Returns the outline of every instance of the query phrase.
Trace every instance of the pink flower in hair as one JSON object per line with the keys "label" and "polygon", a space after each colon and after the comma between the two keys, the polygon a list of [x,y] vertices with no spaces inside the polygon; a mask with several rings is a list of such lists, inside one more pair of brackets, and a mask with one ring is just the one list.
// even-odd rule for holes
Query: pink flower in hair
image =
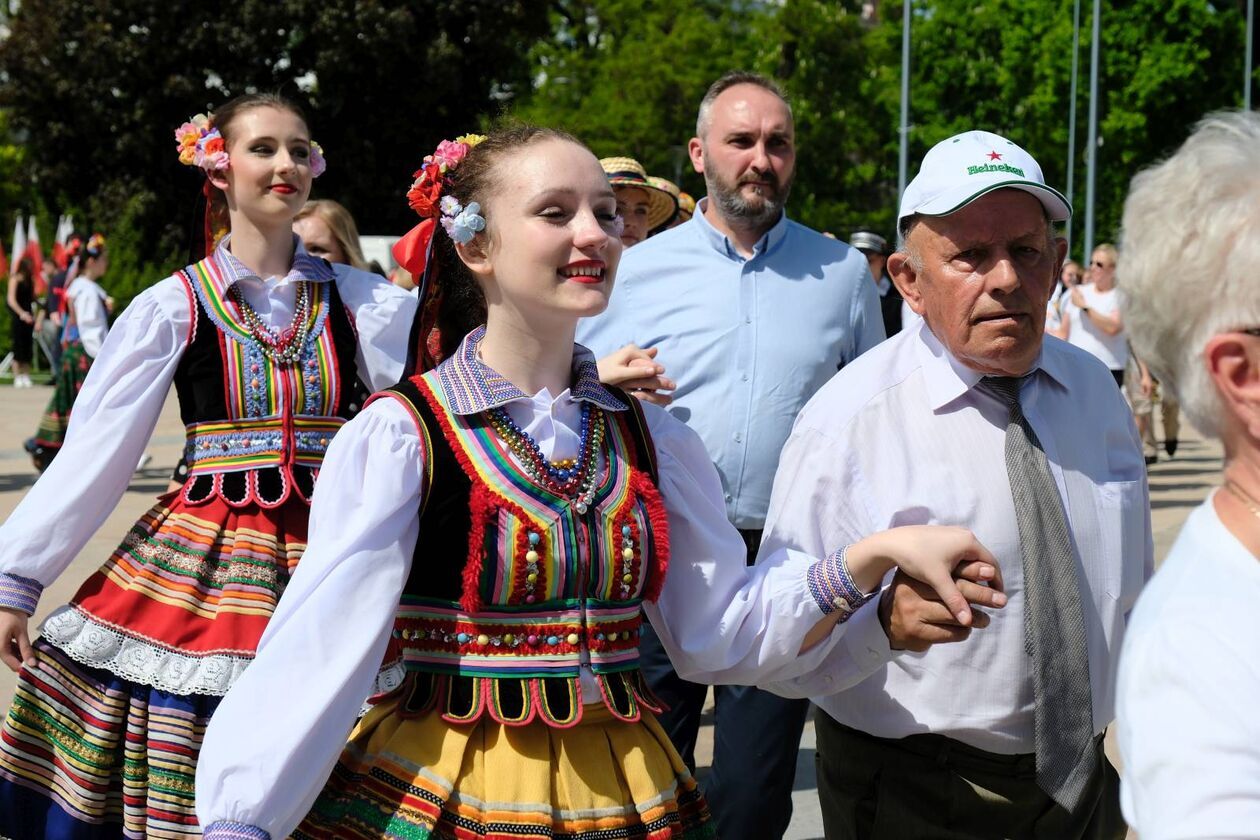
{"label": "pink flower in hair", "polygon": [[438,145],[433,155],[435,160],[446,169],[452,169],[458,166],[467,154],[469,146],[463,143],[442,140]]}
{"label": "pink flower in hair", "polygon": [[327,166],[322,147],[316,142],[312,141],[310,145],[310,166],[312,177],[318,177],[325,171]]}

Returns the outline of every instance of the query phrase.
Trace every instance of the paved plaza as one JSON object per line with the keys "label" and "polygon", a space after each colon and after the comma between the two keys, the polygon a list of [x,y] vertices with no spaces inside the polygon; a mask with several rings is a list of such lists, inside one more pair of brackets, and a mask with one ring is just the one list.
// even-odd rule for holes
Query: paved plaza
{"label": "paved plaza", "polygon": [[[135,520],[150,506],[154,497],[164,489],[179,456],[184,437],[173,393],[165,406],[147,451],[153,456],[146,469],[136,474],[121,502],[60,579],[45,591],[35,618],[37,623],[52,609],[66,602],[81,582],[106,558]],[[1152,514],[1158,564],[1167,553],[1187,514],[1220,482],[1221,450],[1217,444],[1204,442],[1186,426],[1176,459],[1168,460],[1161,451],[1161,461],[1150,469]],[[46,386],[20,390],[0,386],[0,520],[7,518],[37,477],[21,445],[33,432],[52,388]],[[810,840],[823,837],[815,785],[813,761],[813,724],[809,723],[798,754],[794,816],[787,840]],[[701,779],[711,755],[711,708],[696,752]],[[7,709],[13,689],[14,675],[0,666],[0,708]]]}

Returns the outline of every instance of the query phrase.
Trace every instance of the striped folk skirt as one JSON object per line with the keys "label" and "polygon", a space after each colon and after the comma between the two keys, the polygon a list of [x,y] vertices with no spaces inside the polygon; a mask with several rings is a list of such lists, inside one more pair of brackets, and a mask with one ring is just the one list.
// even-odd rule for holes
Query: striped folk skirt
{"label": "striped folk skirt", "polygon": [[39,423],[34,442],[48,450],[58,450],[63,444],[72,406],[80,391],[90,369],[93,360],[86,352],[81,343],[73,341],[64,348],[54,382],[54,392]]}
{"label": "striped folk skirt", "polygon": [[217,497],[195,504],[168,493],[132,529],[102,568],[87,580],[70,604],[51,614],[36,645],[39,664],[21,671],[14,702],[0,730],[0,836],[21,840],[32,838],[184,838],[201,836],[194,812],[193,779],[206,724],[221,698],[251,660],[264,627],[305,546],[308,508],[295,494],[277,507],[232,506]]}
{"label": "striped folk skirt", "polygon": [[587,705],[579,724],[568,728],[551,727],[537,720],[523,726],[505,726],[486,716],[471,724],[451,724],[432,711],[409,717],[401,708],[403,692],[380,703],[360,721],[323,792],[293,837],[299,840],[367,840],[371,838],[514,840],[521,838],[564,838],[568,840],[698,840],[715,836],[706,805],[697,785],[654,717],[630,723],[615,719],[603,705]]}

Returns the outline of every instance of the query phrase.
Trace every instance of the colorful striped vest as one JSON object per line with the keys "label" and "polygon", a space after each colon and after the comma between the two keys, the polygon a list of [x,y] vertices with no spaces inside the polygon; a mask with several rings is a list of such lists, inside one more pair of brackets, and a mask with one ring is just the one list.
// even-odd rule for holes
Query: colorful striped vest
{"label": "colorful striped vest", "polygon": [[537,718],[552,726],[572,726],[581,718],[580,668],[588,666],[611,713],[626,721],[638,720],[643,706],[660,711],[637,670],[641,602],[658,597],[668,564],[667,518],[656,485],[655,449],[636,399],[626,398],[630,410],[606,412],[605,465],[593,503],[583,515],[567,500],[546,492],[514,463],[482,414],[456,415],[445,398],[436,371],[401,382],[388,392],[411,410],[429,455],[421,507],[419,536],[394,629],[394,645],[410,673],[405,714],[439,712],[452,723],[472,722],[485,714],[502,723],[521,726]]}
{"label": "colorful striped vest", "polygon": [[352,385],[357,380],[355,330],[338,294],[331,267],[321,261],[313,270],[325,270],[329,279],[313,284],[317,305],[312,307],[309,334],[298,361],[282,366],[263,355],[227,301],[214,256],[176,273],[186,287],[194,316],[190,340],[177,368],[174,382],[186,431],[184,458],[190,471],[182,492],[187,502],[196,503],[217,497],[234,506],[256,503],[269,508],[283,504],[294,491],[307,503],[325,451],[335,432],[351,415]]}

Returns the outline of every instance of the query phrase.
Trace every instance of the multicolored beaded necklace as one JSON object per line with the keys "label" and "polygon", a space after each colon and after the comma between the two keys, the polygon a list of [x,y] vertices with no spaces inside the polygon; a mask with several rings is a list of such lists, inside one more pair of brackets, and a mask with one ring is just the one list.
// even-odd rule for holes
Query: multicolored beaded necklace
{"label": "multicolored beaded necklace", "polygon": [[287,328],[280,329],[267,326],[258,314],[247,302],[236,284],[231,287],[229,293],[245,326],[261,353],[278,364],[293,364],[300,356],[309,333],[312,295],[310,282],[304,281],[298,284],[293,320]]}
{"label": "multicolored beaded necklace", "polygon": [[553,494],[571,500],[578,514],[585,514],[594,498],[599,454],[602,449],[605,431],[605,420],[603,411],[584,401],[581,407],[581,422],[579,452],[578,458],[551,462],[544,457],[537,442],[515,422],[503,407],[491,408],[487,413],[489,424],[521,464],[527,475]]}

